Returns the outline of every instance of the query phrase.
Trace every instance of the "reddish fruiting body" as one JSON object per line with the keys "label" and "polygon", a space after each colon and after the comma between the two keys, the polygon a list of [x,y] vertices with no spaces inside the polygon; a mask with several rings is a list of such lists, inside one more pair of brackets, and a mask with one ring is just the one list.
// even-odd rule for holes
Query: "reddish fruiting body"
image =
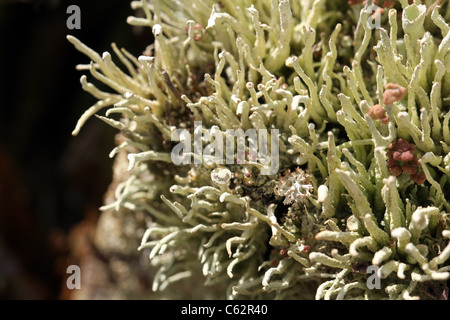
{"label": "reddish fruiting body", "polygon": [[420,185],[424,183],[426,179],[425,174],[421,170],[417,156],[413,153],[416,149],[415,145],[410,143],[405,140],[400,138],[395,142],[390,144],[389,149],[387,153],[388,158],[387,163],[390,173],[394,176],[398,176],[403,173],[409,174],[412,181]]}

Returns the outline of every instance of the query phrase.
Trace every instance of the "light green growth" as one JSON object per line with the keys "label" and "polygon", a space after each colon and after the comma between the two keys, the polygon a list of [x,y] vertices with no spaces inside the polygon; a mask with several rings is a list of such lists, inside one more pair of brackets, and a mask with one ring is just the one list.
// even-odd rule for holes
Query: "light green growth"
{"label": "light green growth", "polygon": [[[236,299],[439,299],[445,297],[450,276],[450,127],[450,25],[450,3],[433,6],[433,1],[401,1],[381,15],[381,29],[370,29],[371,13],[360,3],[350,6],[346,0],[253,0],[143,1],[130,3],[141,15],[128,18],[128,24],[152,28],[155,39],[143,55],[136,57],[112,44],[119,66],[107,51],[101,56],[70,35],[67,39],[93,62],[78,67],[111,88],[111,92],[101,91],[82,75],[81,86],[99,100],[80,119],[73,133],[77,134],[88,118],[109,107],[101,119],[119,130],[126,140],[109,155],[124,151],[128,154],[130,177],[116,188],[116,202],[105,205],[103,209],[143,211],[153,218],[139,248],[160,268],[154,278],[153,290],[170,290],[170,284],[199,272],[203,273],[205,287],[223,283],[228,289],[221,298]],[[174,165],[171,160],[172,134],[176,129],[188,129],[194,135],[194,121],[202,121],[201,131],[213,129],[226,141],[227,129],[279,129],[279,173],[272,175],[260,174],[264,166],[255,162],[217,164],[201,160],[198,164]],[[406,172],[394,176],[388,163],[390,146],[401,138],[415,145],[418,162],[417,169],[425,175],[423,184],[415,183]],[[382,101],[390,82],[404,87],[407,93],[399,100],[387,105]],[[366,268],[370,265],[378,266],[381,289],[368,289]],[[368,112],[376,103],[384,108],[389,121],[381,121]],[[211,141],[204,140],[202,150]]]}

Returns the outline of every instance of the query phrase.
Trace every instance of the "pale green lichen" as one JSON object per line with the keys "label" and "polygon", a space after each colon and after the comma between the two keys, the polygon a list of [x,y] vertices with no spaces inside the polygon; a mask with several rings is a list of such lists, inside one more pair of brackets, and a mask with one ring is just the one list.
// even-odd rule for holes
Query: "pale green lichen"
{"label": "pale green lichen", "polygon": [[[128,154],[130,176],[116,189],[116,202],[104,205],[103,209],[143,211],[153,217],[139,249],[148,253],[152,262],[161,267],[154,278],[153,290],[163,290],[172,283],[200,270],[205,278],[205,286],[227,284],[226,298],[407,299],[447,299],[450,273],[450,203],[450,128],[450,45],[450,4],[415,0],[411,5],[405,0],[381,14],[381,28],[370,28],[371,14],[359,1],[303,0],[148,1],[144,0],[130,3],[142,16],[128,18],[129,24],[151,27],[156,41],[138,58],[112,44],[113,50],[127,72],[114,63],[109,52],[100,56],[71,35],[67,38],[93,61],[88,65],[80,65],[79,69],[89,70],[94,78],[110,87],[115,93],[103,92],[82,77],[81,86],[99,100],[80,119],[75,129],[75,135],[87,119],[104,108],[111,107],[101,119],[119,130],[126,140],[112,151],[110,157],[124,149]],[[213,129],[215,138],[226,142],[230,129],[279,130],[279,172],[267,175],[267,165],[250,159],[219,164],[195,156],[195,150],[204,148],[210,142],[206,138],[193,148],[194,161],[178,166],[171,162],[172,134],[178,129],[186,129],[193,134]],[[417,160],[414,165],[395,172],[392,161],[396,142],[405,140],[415,146],[408,156]],[[368,288],[368,265],[376,265],[381,288]],[[382,122],[367,113],[377,103],[389,118]],[[393,96],[392,83],[405,89],[404,96]]]}

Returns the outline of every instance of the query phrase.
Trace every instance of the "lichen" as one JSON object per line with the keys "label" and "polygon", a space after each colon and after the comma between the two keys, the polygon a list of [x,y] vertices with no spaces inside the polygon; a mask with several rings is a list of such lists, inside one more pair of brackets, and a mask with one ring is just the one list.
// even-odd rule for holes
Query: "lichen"
{"label": "lichen", "polygon": [[[112,48],[121,65],[117,65],[108,51],[101,56],[72,36],[67,39],[93,61],[88,65],[80,65],[77,69],[88,70],[95,79],[111,88],[112,92],[102,91],[81,76],[82,88],[99,100],[80,117],[73,134],[77,134],[87,119],[107,107],[106,115],[97,117],[119,130],[125,141],[111,152],[110,157],[121,151],[127,151],[129,176],[116,188],[116,199],[101,209],[143,212],[152,217],[138,250],[148,253],[153,264],[160,267],[154,278],[153,290],[171,290],[169,284],[202,271],[205,288],[221,283],[228,287],[223,296],[230,299],[296,299],[447,299],[450,273],[450,223],[449,219],[450,175],[450,53],[450,5],[444,1],[380,1],[380,8],[374,13],[368,9],[372,1],[317,0],[151,1],[131,1],[138,17],[129,17],[128,24],[152,28],[155,40],[138,58],[113,44]],[[269,161],[258,161],[250,140],[245,153],[238,153],[239,141],[230,134],[240,129],[266,132],[267,149],[272,151],[276,140],[278,173],[271,172]],[[188,159],[178,165],[172,162],[175,135],[184,147],[190,141]],[[381,288],[368,287],[369,270],[375,270]],[[227,152],[226,161],[211,161],[225,143]],[[187,140],[187,134],[203,136],[200,140]],[[198,154],[198,150],[209,150],[210,159]],[[372,28],[374,19],[379,19],[380,28]]]}

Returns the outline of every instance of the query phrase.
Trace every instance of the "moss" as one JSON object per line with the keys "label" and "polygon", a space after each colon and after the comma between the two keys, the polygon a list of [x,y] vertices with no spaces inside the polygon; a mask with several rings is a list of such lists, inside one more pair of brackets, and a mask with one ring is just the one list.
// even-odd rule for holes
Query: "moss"
{"label": "moss", "polygon": [[[132,7],[141,13],[140,18],[129,17],[129,24],[151,27],[156,40],[142,56],[136,57],[113,46],[113,50],[122,66],[116,65],[109,53],[98,55],[72,36],[67,39],[92,60],[91,65],[78,67],[89,70],[92,76],[112,89],[112,93],[100,91],[83,76],[81,82],[84,89],[100,100],[79,119],[74,135],[89,117],[109,107],[101,119],[119,130],[126,139],[111,155],[121,150],[127,151],[129,176],[116,190],[116,200],[102,209],[131,210],[148,214],[152,221],[143,237],[140,250],[149,250],[150,259],[160,268],[154,279],[154,289],[159,290],[198,271],[199,263],[207,286],[225,283],[227,298],[404,299],[437,299],[446,297],[449,274],[450,238],[448,192],[450,139],[449,116],[450,71],[447,67],[450,47],[449,5],[402,1],[396,5],[384,0],[386,9],[378,10],[380,28],[371,28],[375,16],[358,1],[216,1],[204,0],[195,2],[180,1],[132,1]],[[258,144],[258,153],[253,153],[251,136],[244,156],[238,152],[239,140],[229,140],[233,151],[223,163],[199,155],[197,150],[221,150],[236,129],[264,131],[266,147],[279,166],[276,174],[267,169],[270,164],[261,157],[263,144]],[[188,153],[191,161],[178,166],[173,163],[174,135]],[[381,288],[368,287],[368,267],[374,265]],[[410,149],[395,153],[400,141]],[[209,134],[193,141],[185,137]]]}

